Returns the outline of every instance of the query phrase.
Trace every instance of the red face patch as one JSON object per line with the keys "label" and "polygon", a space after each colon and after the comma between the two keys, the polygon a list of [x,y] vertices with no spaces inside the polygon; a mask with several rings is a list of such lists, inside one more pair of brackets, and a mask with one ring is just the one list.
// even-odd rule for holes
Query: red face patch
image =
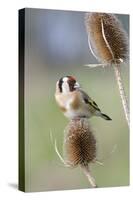
{"label": "red face patch", "polygon": [[75,80],[76,81],[75,77],[71,76],[69,76],[67,77],[71,80]]}

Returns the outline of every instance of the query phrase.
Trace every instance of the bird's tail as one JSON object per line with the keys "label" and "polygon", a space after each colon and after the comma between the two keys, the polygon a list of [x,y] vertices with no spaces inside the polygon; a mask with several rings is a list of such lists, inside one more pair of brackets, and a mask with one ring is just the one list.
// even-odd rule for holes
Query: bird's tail
{"label": "bird's tail", "polygon": [[110,117],[105,114],[101,113],[101,115],[100,115],[103,119],[108,120],[112,120]]}

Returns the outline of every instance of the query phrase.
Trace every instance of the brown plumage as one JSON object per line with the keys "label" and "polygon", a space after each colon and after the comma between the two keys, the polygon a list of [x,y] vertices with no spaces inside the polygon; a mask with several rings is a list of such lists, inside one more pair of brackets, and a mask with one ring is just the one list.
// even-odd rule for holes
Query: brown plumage
{"label": "brown plumage", "polygon": [[72,103],[70,104],[71,108],[75,110],[76,110],[77,108],[78,110],[81,105],[79,97],[77,92],[75,91],[72,92],[74,93],[68,92],[67,96],[66,94],[60,93],[57,91],[56,90],[55,97],[57,102],[60,108],[63,112],[66,112],[67,111],[66,106],[66,102],[69,101],[70,98],[73,99]]}
{"label": "brown plumage", "polygon": [[122,25],[115,15],[111,14],[101,13],[87,13],[85,17],[85,23],[88,36],[88,39],[89,45],[93,53],[97,59],[101,62],[105,64],[109,64],[113,63],[116,64],[120,63],[124,61],[128,58],[128,41],[126,32],[124,30]]}
{"label": "brown plumage", "polygon": [[82,166],[86,166],[96,158],[96,141],[94,137],[88,121],[86,118],[83,118],[79,119],[75,119],[71,120],[65,130],[64,150],[64,155],[66,159],[69,164],[70,165],[74,167],[78,165]]}

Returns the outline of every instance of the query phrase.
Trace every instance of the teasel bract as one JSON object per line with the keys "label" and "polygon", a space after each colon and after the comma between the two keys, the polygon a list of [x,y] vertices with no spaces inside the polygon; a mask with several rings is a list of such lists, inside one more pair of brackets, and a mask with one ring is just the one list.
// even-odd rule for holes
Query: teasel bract
{"label": "teasel bract", "polygon": [[90,125],[88,119],[84,118],[79,118],[81,119],[76,119],[70,120],[66,128],[65,129],[64,150],[64,156],[66,164],[71,167],[75,167],[80,166],[87,177],[92,187],[97,187],[95,180],[91,174],[90,171],[89,164],[96,161],[96,140],[90,127]]}
{"label": "teasel bract", "polygon": [[89,47],[92,53],[101,64],[93,66],[104,66],[109,65],[114,67],[116,79],[118,84],[120,96],[122,101],[123,106],[125,115],[128,124],[129,126],[129,110],[128,103],[123,84],[121,76],[121,63],[125,62],[128,60],[129,54],[129,47],[127,34],[124,29],[120,21],[114,14],[98,13],[86,13],[85,18],[85,24],[88,37],[88,41]]}

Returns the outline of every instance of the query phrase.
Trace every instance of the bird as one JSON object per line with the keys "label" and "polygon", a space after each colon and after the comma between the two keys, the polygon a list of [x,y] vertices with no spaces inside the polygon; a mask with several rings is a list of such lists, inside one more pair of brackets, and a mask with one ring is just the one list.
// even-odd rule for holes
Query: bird
{"label": "bird", "polygon": [[55,99],[58,105],[63,113],[69,120],[83,118],[90,118],[93,116],[97,116],[102,118],[106,120],[112,120],[109,116],[101,112],[100,108],[98,106],[92,98],[88,96],[88,94],[82,89],[80,85],[77,81],[75,77],[71,76],[64,76],[57,81],[56,86],[55,95]]}

